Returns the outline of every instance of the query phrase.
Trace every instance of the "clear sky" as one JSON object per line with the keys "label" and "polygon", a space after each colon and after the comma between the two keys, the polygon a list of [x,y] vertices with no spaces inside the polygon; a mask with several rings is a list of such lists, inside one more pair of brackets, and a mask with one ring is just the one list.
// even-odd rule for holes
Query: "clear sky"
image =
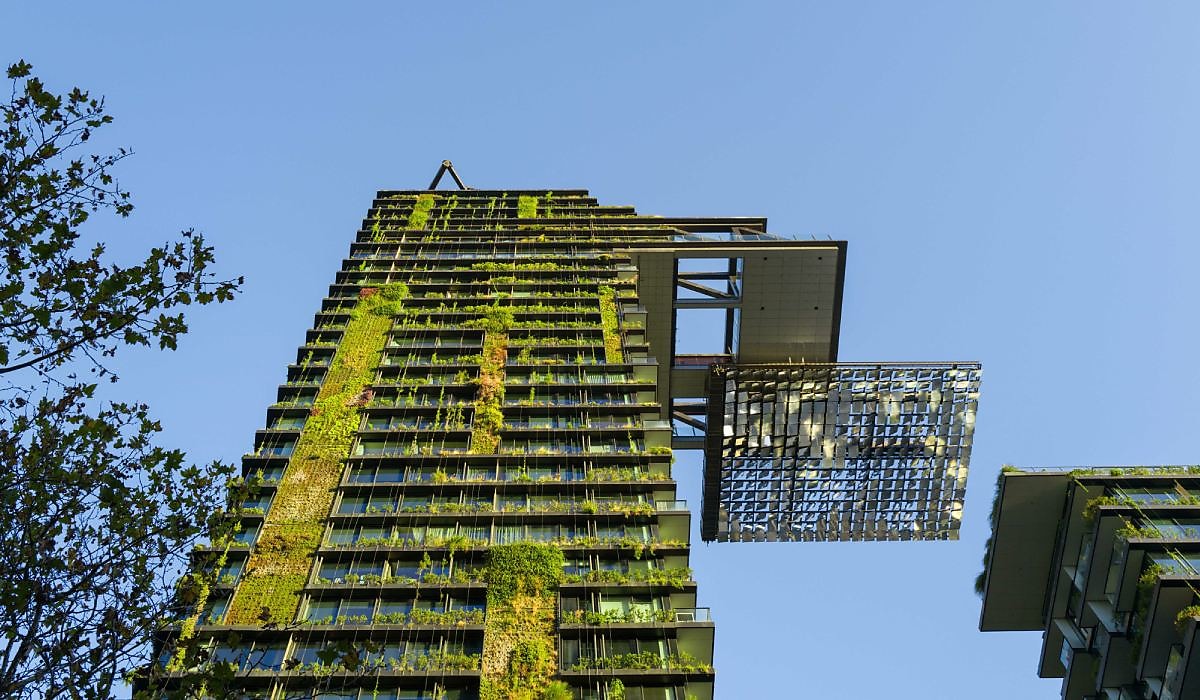
{"label": "clear sky", "polygon": [[[717,619],[718,698],[1057,699],[1059,682],[1035,679],[1039,633],[980,633],[972,581],[979,568],[994,480],[1001,464],[1038,465],[1183,463],[1199,461],[1197,170],[1200,166],[1200,4],[1193,2],[889,2],[704,3],[700,2],[518,3],[7,3],[0,24],[0,58],[28,60],[53,88],[81,85],[105,96],[116,119],[107,141],[137,151],[119,170],[138,207],[130,221],[99,220],[90,230],[121,252],[145,247],[191,225],[217,245],[221,269],[248,280],[237,303],[197,313],[178,353],[128,353],[118,394],[149,400],[166,427],[164,441],[187,448],[196,460],[235,460],[250,444],[376,189],[425,187],[442,159],[451,158],[468,183],[480,187],[589,188],[601,201],[664,215],[763,215],[778,232],[850,241],[841,347],[843,360],[980,360],[986,368],[962,538],[958,543],[696,545],[693,556],[701,598]],[[698,505],[698,462],[684,458],[678,467],[685,497]]]}

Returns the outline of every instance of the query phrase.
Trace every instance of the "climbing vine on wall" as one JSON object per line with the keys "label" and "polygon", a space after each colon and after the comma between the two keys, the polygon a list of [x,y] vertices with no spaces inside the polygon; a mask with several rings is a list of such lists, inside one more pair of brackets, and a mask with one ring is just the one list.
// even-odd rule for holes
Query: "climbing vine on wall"
{"label": "climbing vine on wall", "polygon": [[180,623],[180,629],[175,641],[175,649],[166,667],[167,672],[183,671],[184,662],[189,650],[189,645],[195,645],[195,627],[206,608],[211,591],[211,587],[226,564],[228,552],[232,542],[232,538],[224,538],[223,543],[224,549],[207,570],[191,572],[182,577],[176,585],[176,593],[180,602],[193,611]]}
{"label": "climbing vine on wall", "polygon": [[557,670],[557,654],[554,628],[557,588],[561,582],[564,557],[560,549],[550,544],[524,542],[491,547],[485,576],[488,587],[480,700],[542,700]]}
{"label": "climbing vine on wall", "polygon": [[471,452],[477,454],[495,454],[498,450],[500,441],[499,432],[503,424],[503,403],[505,395],[504,381],[505,377],[504,367],[507,360],[508,338],[507,330],[514,326],[514,314],[511,308],[495,306],[486,309],[482,316],[463,325],[482,328],[485,332],[479,376],[477,380],[478,388],[472,424]]}
{"label": "climbing vine on wall", "polygon": [[365,288],[351,313],[338,348],[290,459],[265,522],[227,615],[227,624],[254,624],[261,621],[290,622],[296,613],[302,589],[321,536],[323,522],[328,512],[359,422],[359,409],[370,400],[369,389],[393,320],[409,290],[401,283],[379,288]]}
{"label": "climbing vine on wall", "polygon": [[618,329],[618,314],[614,289],[608,286],[600,286],[599,291],[600,306],[606,362],[611,363],[623,363],[622,343]]}
{"label": "climbing vine on wall", "polygon": [[436,196],[431,194],[422,194],[417,197],[407,223],[407,229],[414,230],[420,230],[425,229],[430,213],[434,206],[436,201]]}
{"label": "climbing vine on wall", "polygon": [[518,197],[517,216],[520,218],[535,218],[537,214],[538,201],[538,197],[523,195]]}

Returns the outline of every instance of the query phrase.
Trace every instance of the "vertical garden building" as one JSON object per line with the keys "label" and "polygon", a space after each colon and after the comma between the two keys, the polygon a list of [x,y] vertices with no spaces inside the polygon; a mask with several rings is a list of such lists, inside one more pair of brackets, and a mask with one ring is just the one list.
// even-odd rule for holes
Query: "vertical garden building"
{"label": "vertical garden building", "polygon": [[[669,424],[662,420],[657,367],[647,345],[646,311],[638,302],[636,272],[623,242],[669,238],[662,227],[624,207],[600,207],[586,192],[380,192],[314,321],[243,467],[247,476],[261,475],[263,485],[245,515],[192,635],[214,637],[213,660],[236,664],[248,691],[272,697],[365,698],[542,698],[569,687],[574,697],[673,700],[713,697],[713,628],[707,609],[699,608],[688,560],[690,512],[676,498]],[[230,629],[238,631],[236,646],[221,642]]]}
{"label": "vertical garden building", "polygon": [[[691,516],[672,478],[673,447],[705,451],[702,538],[722,542],[758,541],[955,539],[960,521],[979,377],[977,363],[837,363],[846,244],[840,241],[787,239],[767,233],[765,218],[647,218],[626,207],[601,206],[584,191],[493,191],[467,190],[380,191],[304,341],[243,469],[262,486],[240,514],[241,528],[233,541],[199,553],[214,558],[215,583],[188,596],[199,613],[184,622],[175,638],[206,646],[209,663],[228,663],[244,692],[263,697],[331,700],[474,699],[712,700],[714,627],[689,570]],[[168,643],[162,663],[173,679],[192,671]],[[696,328],[710,330],[711,346],[697,347],[687,339]]]}

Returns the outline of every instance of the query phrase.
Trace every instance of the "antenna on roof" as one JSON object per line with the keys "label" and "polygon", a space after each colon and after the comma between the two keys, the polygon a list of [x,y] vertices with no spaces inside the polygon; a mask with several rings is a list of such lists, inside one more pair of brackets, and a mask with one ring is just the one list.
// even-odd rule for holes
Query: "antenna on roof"
{"label": "antenna on roof", "polygon": [[452,162],[449,160],[443,160],[440,167],[430,185],[427,189],[432,190],[436,189],[444,174],[448,172],[460,190],[469,190],[470,188],[464,184],[454,169]]}

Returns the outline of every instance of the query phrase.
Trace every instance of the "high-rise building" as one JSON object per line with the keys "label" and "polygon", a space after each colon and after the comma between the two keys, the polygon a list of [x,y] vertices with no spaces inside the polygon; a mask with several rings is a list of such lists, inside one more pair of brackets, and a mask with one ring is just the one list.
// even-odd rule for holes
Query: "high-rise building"
{"label": "high-rise building", "polygon": [[1034,471],[1006,468],[999,478],[984,569],[977,586],[983,598],[980,628],[984,631],[1041,630],[1044,642],[1036,668],[1040,677],[1063,679],[1062,696],[1065,700],[1182,700],[1200,697],[1200,539],[1200,467],[1140,467]]}
{"label": "high-rise building", "polygon": [[[707,451],[703,537],[708,540],[951,539],[958,533],[979,372],[977,364],[836,364],[846,243],[771,236],[763,218],[652,218],[627,207],[601,206],[583,190],[498,191],[466,189],[446,162],[429,190],[379,192],[268,414],[243,471],[263,483],[215,570],[216,584],[193,595],[202,611],[176,635],[209,645],[209,663],[229,663],[248,694],[329,700],[580,698],[603,700],[712,700],[714,626],[689,569],[691,517],[672,480],[673,447]],[[711,330],[712,347],[688,347],[689,327]],[[171,674],[186,673],[166,644],[162,661]],[[460,184],[457,191],[435,190],[446,171]]]}

